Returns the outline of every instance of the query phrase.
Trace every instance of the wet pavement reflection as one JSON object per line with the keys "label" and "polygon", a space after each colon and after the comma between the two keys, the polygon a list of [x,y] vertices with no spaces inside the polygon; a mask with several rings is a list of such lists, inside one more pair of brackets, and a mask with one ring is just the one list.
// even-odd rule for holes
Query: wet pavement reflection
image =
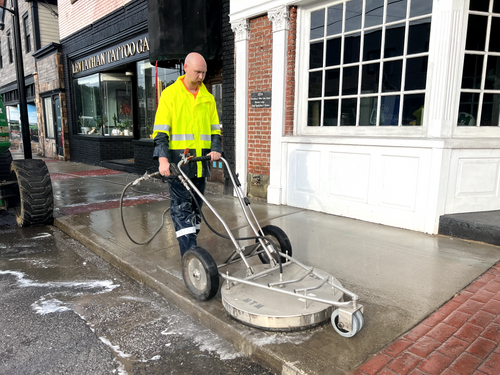
{"label": "wet pavement reflection", "polygon": [[53,226],[34,228],[17,228],[12,212],[1,211],[0,216],[0,309],[4,312],[0,317],[2,336],[0,347],[0,373],[54,373],[62,371],[74,374],[201,374],[271,374],[266,370],[246,358],[228,343],[194,321],[160,296],[124,275],[80,244]]}

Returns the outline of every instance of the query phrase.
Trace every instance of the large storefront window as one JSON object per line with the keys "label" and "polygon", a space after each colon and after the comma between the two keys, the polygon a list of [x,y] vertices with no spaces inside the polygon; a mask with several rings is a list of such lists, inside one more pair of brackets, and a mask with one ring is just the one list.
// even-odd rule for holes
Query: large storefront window
{"label": "large storefront window", "polygon": [[176,81],[179,76],[179,66],[174,69],[157,68],[158,84],[158,98],[156,93],[155,78],[156,74],[155,73],[156,68],[149,63],[150,62],[146,60],[137,63],[138,104],[140,137],[143,138],[150,138],[153,132],[154,121],[156,112],[156,106],[162,91],[164,89]]}
{"label": "large storefront window", "polygon": [[500,10],[500,2],[493,0],[484,0],[482,1],[471,1],[470,3],[462,79],[459,111],[458,116],[458,126],[500,126]]}
{"label": "large storefront window", "polygon": [[308,86],[307,101],[307,127],[364,126],[378,127],[383,126],[421,126],[423,119],[432,9],[432,0],[404,0],[387,2],[383,0],[353,0],[345,3],[314,10],[310,14]]}
{"label": "large storefront window", "polygon": [[77,79],[74,81],[76,109],[80,134],[96,135],[101,136],[133,136],[133,106],[132,83],[131,77],[123,73],[101,73],[86,77]]}

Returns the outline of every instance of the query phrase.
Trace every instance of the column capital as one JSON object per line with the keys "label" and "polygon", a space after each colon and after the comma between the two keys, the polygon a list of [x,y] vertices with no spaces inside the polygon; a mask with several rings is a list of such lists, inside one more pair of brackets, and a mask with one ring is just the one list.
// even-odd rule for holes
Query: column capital
{"label": "column capital", "polygon": [[250,26],[249,21],[246,19],[240,19],[232,22],[231,23],[231,28],[235,35],[235,40],[236,42],[246,40],[248,40],[250,36],[249,37]]}
{"label": "column capital", "polygon": [[289,15],[288,6],[283,6],[273,9],[268,12],[268,17],[271,21],[273,25],[273,32],[288,30],[289,28]]}

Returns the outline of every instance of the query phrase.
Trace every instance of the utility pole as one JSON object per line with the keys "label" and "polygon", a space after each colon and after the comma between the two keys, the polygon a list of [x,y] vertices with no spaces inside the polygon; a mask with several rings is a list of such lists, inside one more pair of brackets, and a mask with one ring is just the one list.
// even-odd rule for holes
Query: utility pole
{"label": "utility pole", "polygon": [[6,0],[0,0],[0,8],[4,9],[12,14],[12,22],[14,30],[15,57],[16,63],[16,73],[19,99],[20,117],[24,154],[25,159],[32,159],[32,155],[29,125],[27,106],[26,92],[25,88],[23,59],[21,41],[21,40],[18,5],[18,0],[11,0],[12,9],[5,6]]}

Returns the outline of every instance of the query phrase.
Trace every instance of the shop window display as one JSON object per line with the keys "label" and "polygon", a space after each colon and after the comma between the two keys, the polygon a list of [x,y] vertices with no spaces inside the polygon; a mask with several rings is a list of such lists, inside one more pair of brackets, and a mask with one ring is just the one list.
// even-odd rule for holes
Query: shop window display
{"label": "shop window display", "polygon": [[140,138],[150,138],[153,132],[154,120],[156,112],[156,106],[162,91],[167,87],[176,81],[180,74],[179,66],[173,69],[157,68],[157,80],[158,96],[156,95],[155,76],[155,66],[151,65],[148,60],[137,62],[137,77],[138,91],[137,95],[138,99],[139,122]]}

